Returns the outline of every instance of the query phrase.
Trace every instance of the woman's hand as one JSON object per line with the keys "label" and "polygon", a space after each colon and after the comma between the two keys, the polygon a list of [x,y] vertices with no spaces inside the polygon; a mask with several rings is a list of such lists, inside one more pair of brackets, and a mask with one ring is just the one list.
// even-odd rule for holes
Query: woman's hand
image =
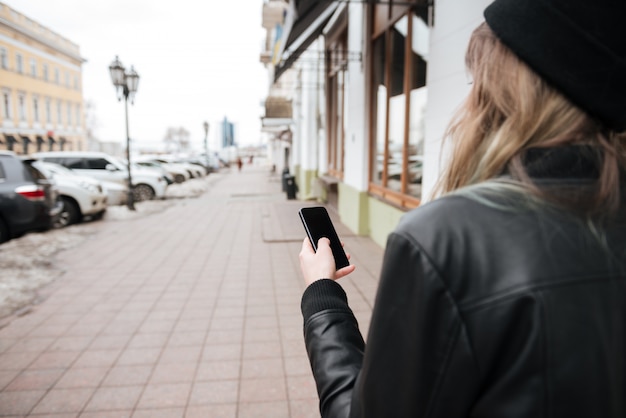
{"label": "woman's hand", "polygon": [[[316,253],[307,237],[305,238],[299,256],[301,269],[305,282],[307,286],[316,281],[322,279],[328,279],[337,280],[351,273],[355,270],[355,265],[350,265],[336,271],[336,266],[330,245],[330,241],[326,238],[321,238],[318,242]],[[346,254],[349,260],[350,255]]]}

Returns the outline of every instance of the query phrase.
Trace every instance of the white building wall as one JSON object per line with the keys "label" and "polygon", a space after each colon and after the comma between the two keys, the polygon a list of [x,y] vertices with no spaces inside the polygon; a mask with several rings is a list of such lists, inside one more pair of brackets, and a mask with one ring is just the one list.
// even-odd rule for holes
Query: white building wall
{"label": "white building wall", "polygon": [[365,3],[349,3],[348,15],[349,19],[348,26],[348,50],[351,55],[361,52],[361,61],[352,58],[348,62],[348,69],[346,77],[346,89],[347,113],[344,168],[344,183],[360,191],[368,190],[369,150],[369,144],[366,127],[366,112],[367,106],[365,101],[366,83],[364,71],[365,67],[364,58],[365,60],[364,46],[366,37],[364,32],[365,12]]}
{"label": "white building wall", "polygon": [[292,174],[295,172],[295,168],[301,164],[300,157],[300,151],[302,143],[305,139],[305,121],[303,119],[304,111],[304,107],[302,87],[302,71],[298,68],[294,68],[291,70],[296,72],[296,76],[294,78],[294,91],[292,99],[292,116],[294,124],[291,148],[289,162],[289,169]]}
{"label": "white building wall", "polygon": [[[320,105],[318,92],[320,65],[319,60],[309,58],[302,64],[301,81],[302,79],[301,92],[301,102],[302,110],[301,129],[302,137],[301,146],[299,150],[299,158],[301,169],[306,170],[317,170],[318,166],[319,131],[320,127],[319,120]],[[323,43],[317,40],[308,48],[307,52],[310,57],[323,56]]]}
{"label": "white building wall", "polygon": [[426,117],[426,138],[424,151],[425,155],[422,196],[424,201],[429,200],[434,186],[445,163],[448,152],[442,148],[442,139],[447,125],[454,113],[462,103],[470,88],[464,62],[465,51],[472,31],[484,20],[482,14],[485,7],[490,4],[492,0],[436,0],[435,5],[435,21],[431,31],[430,58],[428,64],[427,84],[429,89]]}

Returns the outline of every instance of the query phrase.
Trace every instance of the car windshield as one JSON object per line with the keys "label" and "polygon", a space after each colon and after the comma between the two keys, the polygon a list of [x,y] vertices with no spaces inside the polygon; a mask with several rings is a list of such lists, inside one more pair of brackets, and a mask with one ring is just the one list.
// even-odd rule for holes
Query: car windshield
{"label": "car windshield", "polygon": [[31,174],[35,179],[40,180],[48,179],[53,177],[52,173],[45,167],[43,163],[39,161],[28,160],[24,161],[25,165]]}
{"label": "car windshield", "polygon": [[115,157],[108,157],[109,161],[119,169],[122,170],[126,170],[127,166],[126,161],[127,160],[119,158]]}
{"label": "car windshield", "polygon": [[75,176],[78,174],[74,172],[74,171],[59,164],[47,162],[45,162],[39,163],[44,166],[46,169],[54,174],[65,175],[71,175]]}

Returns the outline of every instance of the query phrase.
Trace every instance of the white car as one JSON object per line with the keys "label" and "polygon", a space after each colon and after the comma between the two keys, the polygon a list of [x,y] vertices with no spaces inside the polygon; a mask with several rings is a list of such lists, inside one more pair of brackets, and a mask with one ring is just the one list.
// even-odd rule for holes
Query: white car
{"label": "white car", "polygon": [[177,169],[181,169],[185,171],[189,174],[190,178],[196,178],[203,177],[206,173],[202,167],[182,161],[169,159],[163,156],[151,160],[162,164],[166,164],[177,167]]}
{"label": "white car", "polygon": [[[45,161],[58,163],[75,171],[79,174],[90,176],[100,180],[116,182],[125,186],[128,182],[128,172],[125,164],[120,160],[107,154],[99,152],[65,151],[43,152],[32,154],[37,158]],[[168,183],[163,176],[153,171],[135,166],[131,166],[131,174],[133,186],[133,194],[135,201],[150,200],[156,198],[164,198]]]}
{"label": "white car", "polygon": [[114,182],[104,181],[100,181],[103,187],[107,194],[107,202],[108,206],[115,206],[126,205],[128,198],[128,187],[124,184]]}
{"label": "white car", "polygon": [[84,217],[88,216],[97,219],[101,219],[107,208],[107,195],[100,182],[90,177],[79,175],[72,171],[60,165],[42,161],[41,166],[50,173],[56,182],[60,197],[63,203],[63,208],[60,215],[53,223],[54,228],[59,228],[81,222]]}
{"label": "white car", "polygon": [[140,166],[158,168],[164,170],[171,175],[175,183],[182,183],[190,179],[190,175],[188,171],[174,164],[167,163],[163,163],[156,160],[150,159],[139,159],[134,162]]}

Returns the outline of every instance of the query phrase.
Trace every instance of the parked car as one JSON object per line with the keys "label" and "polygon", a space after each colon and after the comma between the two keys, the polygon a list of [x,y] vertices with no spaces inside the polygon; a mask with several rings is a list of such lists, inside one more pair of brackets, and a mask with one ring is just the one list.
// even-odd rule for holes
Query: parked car
{"label": "parked car", "polygon": [[90,217],[94,219],[101,219],[107,208],[107,194],[102,185],[99,181],[91,177],[80,175],[73,171],[56,163],[42,162],[43,168],[50,172],[57,184],[63,205],[63,209],[60,215],[54,224],[54,227],[59,228],[81,222],[84,217]]}
{"label": "parked car", "polygon": [[184,163],[189,164],[194,167],[201,172],[203,177],[209,174],[213,171],[212,167],[210,165],[210,158],[209,161],[209,166],[204,159],[199,159],[195,157],[189,157],[179,160]]}
{"label": "parked car", "polygon": [[[100,180],[115,182],[125,185],[127,184],[128,174],[127,168],[123,161],[104,153],[96,152],[66,151],[58,151],[56,152],[44,152],[32,154],[37,158],[50,162],[55,162],[73,170],[80,174],[90,176]],[[164,198],[165,194],[167,183],[163,176],[152,171],[135,166],[131,166],[131,174],[133,185],[133,194],[135,201],[150,200],[156,198]]]}
{"label": "parked car", "polygon": [[124,184],[113,182],[100,180],[101,183],[107,195],[107,206],[113,206],[126,205],[128,198],[128,187]]}
{"label": "parked car", "polygon": [[63,206],[54,180],[45,174],[45,170],[40,167],[38,161],[30,158],[22,158],[10,151],[0,151],[0,243],[28,232],[46,230],[51,228],[55,220],[61,212]]}
{"label": "parked car", "polygon": [[141,158],[136,160],[136,163],[141,166],[150,168],[159,169],[165,170],[173,179],[175,183],[182,183],[190,178],[189,172],[186,170],[174,164],[167,163],[163,163],[155,160],[149,159],[143,159]]}
{"label": "parked car", "polygon": [[196,178],[203,177],[206,173],[203,167],[198,166],[194,164],[191,164],[181,160],[175,160],[175,159],[163,156],[155,158],[151,160],[163,164],[167,164],[172,165],[184,170],[189,174],[190,178]]}

